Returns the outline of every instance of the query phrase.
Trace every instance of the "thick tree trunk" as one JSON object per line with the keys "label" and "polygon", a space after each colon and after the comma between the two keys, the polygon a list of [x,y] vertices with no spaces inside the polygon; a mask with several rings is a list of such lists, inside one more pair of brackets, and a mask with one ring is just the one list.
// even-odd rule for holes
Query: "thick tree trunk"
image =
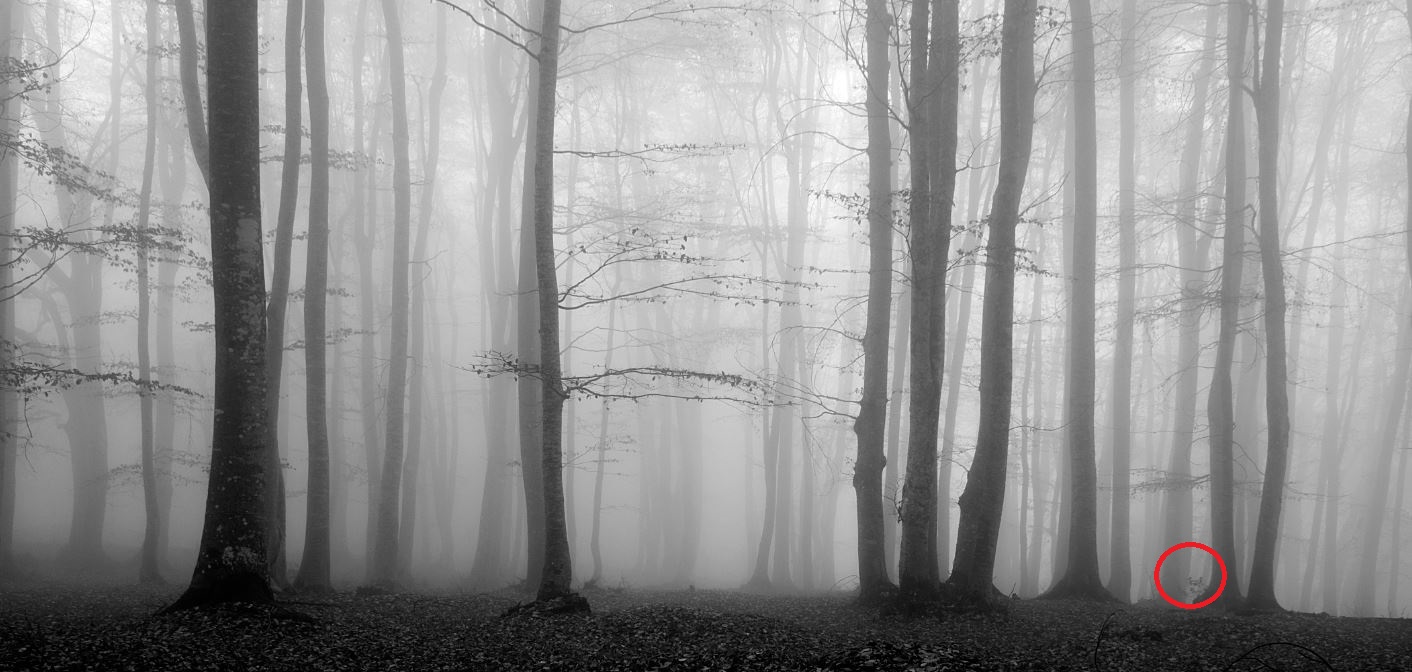
{"label": "thick tree trunk", "polygon": [[961,514],[953,573],[949,581],[970,600],[988,601],[993,593],[993,572],[1004,498],[1011,410],[1015,253],[1015,236],[1032,143],[1034,96],[1033,52],[1035,4],[1034,0],[1005,0],[1001,52],[1001,116],[999,176],[991,207],[984,303],[983,307],[979,429],[975,454],[960,501]]}
{"label": "thick tree trunk", "polygon": [[406,83],[400,8],[394,0],[381,0],[387,36],[393,116],[394,198],[393,244],[390,268],[392,306],[385,438],[381,486],[378,501],[377,535],[369,580],[374,584],[386,587],[395,583],[398,552],[399,499],[403,462],[408,359],[409,292],[408,279],[411,195],[408,121],[405,89]]}
{"label": "thick tree trunk", "polygon": [[325,68],[324,25],[324,0],[305,0],[306,60],[310,122],[311,173],[304,310],[306,388],[306,428],[308,440],[308,473],[305,547],[295,585],[302,591],[325,592],[331,589],[330,452],[328,424],[326,322],[328,277],[329,199],[329,97]]}
{"label": "thick tree trunk", "polygon": [[854,425],[858,446],[853,483],[856,493],[860,601],[873,602],[892,592],[885,561],[882,489],[882,475],[885,465],[883,440],[887,398],[888,323],[890,316],[892,273],[892,240],[890,167],[891,159],[888,107],[888,34],[891,21],[885,0],[868,0],[866,7],[866,46],[869,191],[867,216],[870,254],[867,317],[864,338],[864,378],[861,408]]}
{"label": "thick tree trunk", "polygon": [[258,3],[254,0],[225,0],[208,3],[208,82],[211,154],[213,158],[210,202],[213,292],[215,304],[215,367],[213,444],[204,525],[191,585],[169,611],[217,601],[267,601],[272,599],[265,553],[264,470],[266,453],[265,298],[262,240],[260,229]]}

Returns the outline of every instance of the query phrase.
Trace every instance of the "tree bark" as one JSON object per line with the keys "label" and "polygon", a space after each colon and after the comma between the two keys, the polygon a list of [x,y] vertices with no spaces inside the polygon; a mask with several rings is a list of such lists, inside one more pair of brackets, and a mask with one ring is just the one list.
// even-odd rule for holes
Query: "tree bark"
{"label": "tree bark", "polygon": [[399,499],[404,453],[405,406],[407,385],[409,306],[410,300],[408,282],[411,195],[408,121],[406,99],[406,82],[400,9],[396,0],[381,0],[390,59],[389,83],[392,95],[393,124],[394,190],[393,246],[390,266],[392,307],[385,438],[378,511],[377,529],[370,581],[375,585],[390,587],[396,581],[396,564],[398,552]]}
{"label": "tree bark", "polygon": [[853,483],[856,493],[858,549],[859,600],[865,603],[877,601],[894,591],[886,567],[883,527],[882,474],[885,466],[884,429],[887,401],[888,323],[890,316],[893,244],[890,172],[891,156],[888,105],[889,86],[888,35],[891,21],[885,0],[868,0],[866,4],[866,104],[868,137],[869,191],[867,215],[870,256],[866,327],[864,337],[864,378],[861,408],[854,425],[858,446]]}
{"label": "tree bark", "polygon": [[189,136],[195,160],[202,174],[204,183],[210,186],[209,142],[202,102],[199,74],[199,49],[192,0],[173,0],[177,20],[180,48],[179,62],[180,68],[180,78]]}
{"label": "tree bark", "polygon": [[147,238],[151,215],[151,205],[157,148],[158,111],[157,86],[159,53],[152,46],[160,42],[161,32],[156,0],[146,2],[145,25],[148,46],[145,77],[146,128],[144,154],[137,220],[136,280],[137,286],[137,338],[140,453],[145,521],[138,580],[143,583],[162,583],[159,554],[162,512],[159,504],[154,442],[152,373],[150,339],[151,313],[151,288],[149,282],[149,242]]}
{"label": "tree bark", "polygon": [[956,2],[935,1],[931,17],[926,3],[913,4],[912,28],[914,93],[911,101],[912,125],[912,209],[913,321],[911,335],[912,362],[909,446],[903,504],[903,533],[899,567],[900,589],[904,596],[933,597],[940,584],[936,518],[938,514],[937,480],[937,450],[945,343],[945,281],[950,251],[951,221],[955,183],[955,161],[959,91],[959,10]]}
{"label": "tree bark", "polygon": [[266,512],[269,517],[267,549],[271,578],[278,589],[287,584],[284,542],[286,530],[284,482],[279,437],[279,417],[284,351],[284,335],[288,301],[294,220],[298,201],[302,147],[302,80],[299,67],[302,42],[303,0],[290,0],[287,5],[285,33],[285,86],[284,153],[281,172],[281,189],[276,222],[272,273],[267,314],[269,332],[266,342],[266,379],[270,389],[266,397],[268,420],[266,442],[269,449],[266,466]]}
{"label": "tree bark", "polygon": [[991,207],[984,302],[983,306],[979,429],[975,455],[960,502],[961,515],[953,573],[949,580],[970,601],[990,601],[994,588],[992,582],[1004,497],[1011,409],[1015,255],[1015,236],[1032,143],[1034,108],[1034,0],[1005,0],[1001,52],[1000,102],[1001,114],[999,175]]}
{"label": "tree bark", "polygon": [[1267,453],[1246,607],[1261,609],[1280,609],[1275,593],[1275,570],[1290,438],[1289,402],[1287,381],[1286,306],[1283,265],[1281,256],[1277,184],[1279,139],[1279,112],[1281,45],[1283,34],[1284,0],[1270,0],[1267,6],[1263,71],[1256,91],[1259,146],[1259,234],[1264,290],[1264,313],[1267,359],[1266,368]]}
{"label": "tree bark", "polygon": [[305,547],[294,585],[302,591],[325,592],[331,590],[330,452],[327,391],[327,334],[326,323],[328,278],[329,198],[329,96],[326,77],[324,37],[324,0],[306,0],[304,19],[306,38],[305,50],[310,126],[311,177],[310,182],[304,310],[306,389],[306,428],[308,440],[308,474]]}
{"label": "tree bark", "polygon": [[262,240],[260,228],[258,6],[257,0],[224,0],[208,3],[208,94],[212,167],[210,221],[215,330],[215,372],[212,458],[202,536],[191,585],[168,611],[221,601],[268,601],[272,599],[265,553],[264,477],[266,426],[264,364],[266,329]]}
{"label": "tree bark", "polygon": [[[18,406],[15,391],[8,386],[0,386],[0,580],[14,569],[13,540],[16,494],[17,432]],[[17,207],[19,160],[17,152],[0,148],[0,240],[9,240],[15,229],[15,215]],[[0,59],[18,58],[20,50],[20,30],[24,24],[22,3],[8,3],[0,12]],[[14,365],[16,351],[13,345],[16,336],[14,300],[0,301],[0,369],[8,369]],[[20,101],[12,87],[13,79],[0,79],[0,135],[13,136],[18,126]],[[14,260],[9,249],[0,249],[0,287],[10,288],[14,282]]]}
{"label": "tree bark", "polygon": [[1115,344],[1113,381],[1113,427],[1112,504],[1109,593],[1122,602],[1130,602],[1132,577],[1130,550],[1130,483],[1132,418],[1131,380],[1132,374],[1137,252],[1135,191],[1136,177],[1136,35],[1137,21],[1136,0],[1124,0],[1121,11],[1121,39],[1119,61],[1120,94],[1119,205],[1119,275],[1118,320]]}
{"label": "tree bark", "polygon": [[[1244,87],[1245,38],[1248,10],[1245,0],[1229,0],[1227,31],[1227,72],[1229,96],[1226,139],[1225,212],[1220,302],[1220,329],[1207,412],[1210,430],[1211,505],[1213,548],[1224,560],[1230,574],[1226,589],[1215,606],[1228,609],[1240,600],[1240,576],[1234,525],[1233,461],[1234,433],[1233,394],[1231,376],[1238,325],[1244,239],[1245,180]],[[1220,580],[1213,578],[1202,600],[1215,592]],[[1209,576],[1219,577],[1221,569],[1213,557]]]}

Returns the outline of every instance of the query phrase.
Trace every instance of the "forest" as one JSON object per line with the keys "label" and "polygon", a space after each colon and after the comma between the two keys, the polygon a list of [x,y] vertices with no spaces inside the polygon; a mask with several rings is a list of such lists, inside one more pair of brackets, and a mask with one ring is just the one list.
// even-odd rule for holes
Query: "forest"
{"label": "forest", "polygon": [[[0,669],[289,669],[632,669],[1411,669],[1412,477],[1412,41],[1412,4],[1391,0],[449,0],[5,0],[0,10],[0,568]],[[110,623],[90,639],[90,611]]]}

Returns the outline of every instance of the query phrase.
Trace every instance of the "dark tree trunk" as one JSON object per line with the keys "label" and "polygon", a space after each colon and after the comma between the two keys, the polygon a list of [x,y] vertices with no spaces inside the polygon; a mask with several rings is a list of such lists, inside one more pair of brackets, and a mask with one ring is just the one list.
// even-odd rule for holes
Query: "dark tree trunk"
{"label": "dark tree trunk", "polygon": [[325,68],[324,27],[324,0],[305,0],[306,62],[310,124],[311,171],[304,311],[306,386],[306,424],[308,440],[308,474],[305,548],[295,584],[302,591],[325,592],[331,589],[330,460],[328,424],[326,318],[328,277],[329,199],[329,98]]}
{"label": "dark tree trunk", "polygon": [[208,3],[208,90],[212,171],[210,207],[215,346],[215,370],[213,444],[203,531],[191,585],[169,610],[222,601],[271,601],[267,560],[264,504],[266,438],[264,343],[266,335],[263,256],[260,225],[258,7],[256,0],[222,0]]}
{"label": "dark tree trunk", "polygon": [[[14,528],[17,444],[16,434],[18,414],[17,397],[13,389],[0,386],[0,580],[13,569],[13,532]],[[19,163],[17,152],[0,150],[0,239],[8,240],[15,228],[15,215],[17,204]],[[0,59],[19,57],[19,32],[23,23],[23,3],[8,3],[0,12]],[[7,369],[14,363],[15,313],[14,300],[0,300],[0,369]],[[0,134],[12,135],[17,127],[20,100],[12,89],[12,79],[3,77],[0,81]],[[11,255],[6,251],[0,258],[0,287],[13,287],[15,273]]]}
{"label": "dark tree trunk", "polygon": [[1011,409],[1015,255],[1015,236],[1032,143],[1034,96],[1034,0],[1005,0],[1001,52],[1000,102],[1001,114],[999,174],[989,220],[991,234],[987,243],[985,296],[983,305],[979,429],[975,454],[959,504],[961,511],[953,573],[949,581],[972,601],[988,601],[993,593],[993,573],[1004,499]]}
{"label": "dark tree trunk", "polygon": [[888,323],[890,318],[893,243],[890,172],[891,156],[888,107],[889,76],[888,37],[891,21],[885,0],[868,0],[866,6],[866,59],[869,190],[867,217],[870,253],[867,316],[864,339],[864,380],[861,407],[853,429],[859,439],[853,482],[856,493],[860,600],[866,603],[881,599],[893,591],[886,567],[883,524],[882,475],[885,466],[884,433],[887,397]]}

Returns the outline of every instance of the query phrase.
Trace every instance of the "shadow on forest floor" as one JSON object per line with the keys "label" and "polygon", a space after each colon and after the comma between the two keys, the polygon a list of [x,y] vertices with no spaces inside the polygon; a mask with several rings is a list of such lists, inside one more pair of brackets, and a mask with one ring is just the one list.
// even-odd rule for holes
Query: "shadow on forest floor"
{"label": "shadow on forest floor", "polygon": [[[291,596],[280,600],[283,609],[241,604],[153,617],[180,592],[176,587],[157,588],[15,583],[0,586],[0,670],[177,669],[408,670],[960,670],[1412,670],[1412,620],[1336,618],[1301,614],[1228,616],[1135,606],[1121,608],[1065,601],[1014,601],[1006,614],[905,617],[885,610],[856,608],[851,595],[781,596],[724,591],[587,591],[594,613],[584,616],[502,618],[502,613],[525,597],[518,593]],[[291,610],[309,615],[310,619],[282,617]]]}

